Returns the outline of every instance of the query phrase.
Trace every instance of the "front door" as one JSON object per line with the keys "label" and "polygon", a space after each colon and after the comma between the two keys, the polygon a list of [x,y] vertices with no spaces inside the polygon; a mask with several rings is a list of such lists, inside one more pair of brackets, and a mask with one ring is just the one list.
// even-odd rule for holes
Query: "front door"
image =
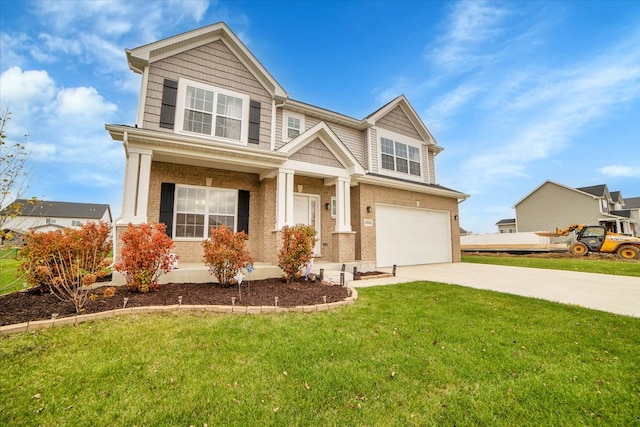
{"label": "front door", "polygon": [[296,224],[312,225],[317,232],[316,237],[316,242],[314,250],[314,256],[321,256],[320,227],[320,214],[319,210],[320,204],[320,198],[318,195],[302,194],[296,193],[294,196],[294,210],[293,217],[295,225]]}

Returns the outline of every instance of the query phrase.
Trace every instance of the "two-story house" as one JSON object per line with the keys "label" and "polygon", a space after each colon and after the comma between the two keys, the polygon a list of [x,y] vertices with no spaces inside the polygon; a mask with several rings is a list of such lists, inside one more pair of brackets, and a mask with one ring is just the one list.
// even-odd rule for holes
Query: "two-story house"
{"label": "two-story house", "polygon": [[122,217],[115,222],[118,234],[129,224],[164,222],[182,263],[202,262],[201,241],[208,237],[209,229],[223,224],[236,231],[247,231],[249,251],[257,261],[275,263],[283,226],[300,223],[313,225],[317,231],[316,258],[334,262],[368,261],[383,266],[460,261],[458,205],[467,195],[436,184],[435,157],[442,150],[406,98],[402,95],[360,120],[293,99],[224,23],[218,23],[126,51],[129,68],[143,77],[136,125],[105,125],[113,140],[123,142],[126,158]]}
{"label": "two-story house", "polygon": [[518,202],[515,205],[518,232],[542,231],[543,230],[552,231],[558,228],[565,228],[572,224],[603,225],[613,232],[634,235],[636,222],[625,210],[625,202],[620,192],[610,192],[605,184],[587,187],[573,188],[551,181],[547,180]]}
{"label": "two-story house", "polygon": [[4,229],[15,234],[24,234],[30,230],[42,232],[65,228],[78,228],[86,222],[104,222],[111,224],[112,218],[109,204],[84,203],[51,201],[40,201],[17,199],[3,211],[8,215],[3,225]]}

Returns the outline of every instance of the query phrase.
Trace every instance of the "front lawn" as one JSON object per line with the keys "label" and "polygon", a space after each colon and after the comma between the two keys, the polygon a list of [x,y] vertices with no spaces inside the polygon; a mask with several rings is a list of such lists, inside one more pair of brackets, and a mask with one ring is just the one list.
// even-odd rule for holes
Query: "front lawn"
{"label": "front lawn", "polygon": [[18,274],[19,261],[17,259],[17,249],[2,249],[0,252],[0,295],[17,291],[24,288],[24,280]]}
{"label": "front lawn", "polygon": [[640,261],[636,260],[623,260],[608,256],[594,254],[584,257],[578,257],[569,255],[554,257],[552,253],[547,257],[532,255],[501,256],[491,255],[462,255],[463,262],[537,268],[551,269],[595,273],[640,277]]}
{"label": "front lawn", "polygon": [[522,297],[428,282],[359,289],[360,298],[356,304],[334,311],[311,314],[225,315],[182,313],[132,316],[3,337],[0,346],[0,425],[310,425],[367,425],[371,426],[442,425],[636,425],[640,416],[638,343],[640,339],[640,319]]}

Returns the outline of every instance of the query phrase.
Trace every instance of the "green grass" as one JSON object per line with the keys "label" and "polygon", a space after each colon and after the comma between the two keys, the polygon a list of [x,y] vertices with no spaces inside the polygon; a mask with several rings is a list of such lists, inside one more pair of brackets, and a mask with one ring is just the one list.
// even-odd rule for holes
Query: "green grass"
{"label": "green grass", "polygon": [[635,260],[631,261],[611,259],[610,257],[600,257],[596,256],[590,257],[541,258],[528,256],[493,256],[471,255],[462,255],[462,261],[470,263],[491,264],[525,267],[551,269],[617,275],[640,277],[640,261]]}
{"label": "green grass", "polygon": [[19,276],[17,270],[19,262],[16,258],[17,249],[4,249],[0,251],[0,295],[17,291],[23,289],[23,284],[24,280]]}
{"label": "green grass", "polygon": [[637,350],[640,339],[640,319],[516,296],[428,282],[360,289],[358,303],[334,311],[311,314],[227,315],[179,313],[125,317],[0,338],[0,425],[238,425],[378,426],[441,425],[541,426],[548,425],[637,425],[640,418],[640,356]]}

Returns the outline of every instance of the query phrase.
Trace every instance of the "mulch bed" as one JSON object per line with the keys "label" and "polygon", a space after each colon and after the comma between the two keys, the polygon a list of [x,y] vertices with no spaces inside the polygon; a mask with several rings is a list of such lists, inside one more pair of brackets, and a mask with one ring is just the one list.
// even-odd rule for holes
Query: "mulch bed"
{"label": "mulch bed", "polygon": [[[95,300],[88,300],[81,315],[123,308],[124,298],[128,298],[126,307],[140,307],[178,304],[178,296],[182,296],[182,305],[232,305],[232,297],[236,297],[235,306],[273,306],[275,302],[274,297],[278,297],[278,306],[283,307],[322,304],[326,295],[326,303],[341,301],[348,297],[347,287],[321,282],[299,282],[287,283],[279,279],[260,280],[244,281],[239,289],[237,285],[225,288],[213,283],[183,283],[160,285],[159,290],[146,293],[133,292],[124,287],[116,287],[115,296],[105,298],[102,293],[107,286],[92,289],[90,293],[95,295]],[[53,313],[58,313],[58,318],[76,315],[73,303],[58,300],[54,295],[34,290],[0,296],[0,326],[38,320],[50,319]]]}

